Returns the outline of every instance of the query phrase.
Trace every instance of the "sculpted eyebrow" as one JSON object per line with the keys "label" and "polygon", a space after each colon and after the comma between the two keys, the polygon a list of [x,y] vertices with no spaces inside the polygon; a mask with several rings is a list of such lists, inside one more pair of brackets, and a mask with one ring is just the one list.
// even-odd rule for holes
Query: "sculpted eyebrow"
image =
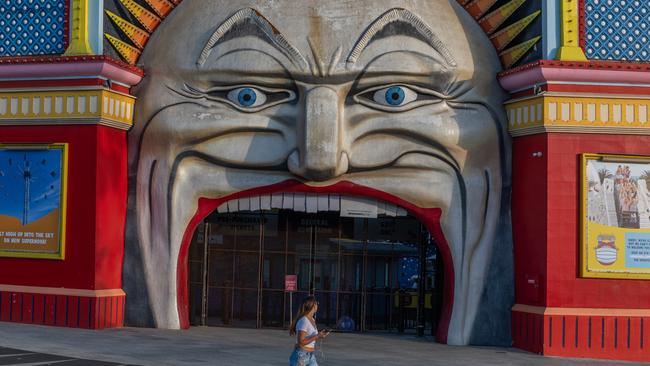
{"label": "sculpted eyebrow", "polygon": [[286,56],[294,64],[303,70],[308,68],[308,64],[306,60],[294,46],[289,43],[276,27],[272,25],[269,21],[256,10],[251,8],[244,8],[239,10],[221,24],[212,35],[203,49],[197,61],[197,66],[202,66],[210,55],[213,49],[216,45],[231,29],[240,24],[247,22],[254,24],[264,35],[264,40],[273,46]]}
{"label": "sculpted eyebrow", "polygon": [[416,15],[405,9],[401,8],[394,8],[384,13],[375,20],[364,32],[357,41],[354,47],[348,56],[346,63],[351,64],[355,63],[363,51],[373,38],[389,25],[397,22],[401,22],[409,25],[419,33],[427,42],[434,49],[441,54],[448,66],[455,67],[457,63],[452,54],[424,21]]}

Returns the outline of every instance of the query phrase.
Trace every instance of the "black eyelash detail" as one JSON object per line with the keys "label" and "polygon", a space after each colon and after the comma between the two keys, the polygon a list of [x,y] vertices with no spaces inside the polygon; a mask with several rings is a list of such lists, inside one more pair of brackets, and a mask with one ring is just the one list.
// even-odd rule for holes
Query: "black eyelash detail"
{"label": "black eyelash detail", "polygon": [[[258,112],[262,110],[276,105],[294,101],[297,99],[294,91],[283,89],[274,89],[249,85],[237,85],[211,88],[210,90],[202,90],[185,83],[180,91],[169,87],[167,87],[171,90],[182,96],[193,99],[205,99],[209,101],[227,105],[241,112],[249,113]],[[246,88],[246,87],[254,89],[265,94],[266,99],[266,103],[255,107],[247,107],[241,106],[227,98],[228,93],[239,88]]]}
{"label": "black eyelash detail", "polygon": [[176,93],[186,97],[195,99],[204,97],[205,93],[202,91],[190,85],[185,83],[181,89],[179,90],[168,86],[168,90],[169,89]]}
{"label": "black eyelash detail", "polygon": [[[403,112],[426,105],[436,104],[443,101],[447,98],[432,90],[408,84],[389,84],[368,88],[353,95],[352,98],[355,102],[370,108],[377,109],[382,111],[396,113]],[[392,106],[378,103],[374,99],[374,94],[378,91],[393,87],[398,86],[406,88],[415,93],[416,93],[416,99],[405,104]]]}

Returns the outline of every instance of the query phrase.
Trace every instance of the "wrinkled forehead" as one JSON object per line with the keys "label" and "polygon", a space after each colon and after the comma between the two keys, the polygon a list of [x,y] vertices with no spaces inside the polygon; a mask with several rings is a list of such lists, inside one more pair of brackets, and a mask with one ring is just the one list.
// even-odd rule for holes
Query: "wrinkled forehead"
{"label": "wrinkled forehead", "polygon": [[498,71],[498,60],[486,37],[472,18],[452,0],[393,1],[379,0],[302,0],[230,1],[186,1],[181,4],[154,34],[141,59],[146,67],[195,71],[214,67],[219,57],[237,48],[260,49],[280,63],[290,64],[289,68],[308,70],[318,64],[340,63],[348,69],[361,68],[380,51],[384,53],[401,48],[431,56],[432,60],[446,68],[454,68],[463,79],[472,78],[477,60],[482,64],[481,68],[489,73]]}

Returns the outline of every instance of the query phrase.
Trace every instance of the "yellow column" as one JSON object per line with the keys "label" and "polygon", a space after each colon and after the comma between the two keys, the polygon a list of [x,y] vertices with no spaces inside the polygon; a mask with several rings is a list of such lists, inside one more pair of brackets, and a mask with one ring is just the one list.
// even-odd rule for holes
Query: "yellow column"
{"label": "yellow column", "polygon": [[585,54],[579,44],[579,25],[578,0],[561,0],[561,46],[558,50],[556,58],[563,61],[587,61]]}
{"label": "yellow column", "polygon": [[71,28],[72,29],[70,43],[64,55],[68,56],[81,55],[90,55],[94,54],[89,41],[88,18],[88,0],[72,0],[72,4],[71,9],[72,9]]}

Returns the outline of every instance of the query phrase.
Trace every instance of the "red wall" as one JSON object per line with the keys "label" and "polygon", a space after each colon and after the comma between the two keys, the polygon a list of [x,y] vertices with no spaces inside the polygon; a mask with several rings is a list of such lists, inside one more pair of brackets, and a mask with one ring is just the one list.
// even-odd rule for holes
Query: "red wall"
{"label": "red wall", "polygon": [[512,204],[515,265],[516,305],[512,314],[513,346],[531,351],[562,357],[583,357],[641,361],[650,361],[646,342],[650,337],[650,316],[618,309],[650,309],[650,281],[614,279],[588,279],[579,277],[580,265],[580,153],[600,153],[642,155],[650,155],[650,136],[550,133],[515,138],[513,144],[513,195]]}
{"label": "red wall", "polygon": [[[550,133],[518,137],[513,141],[513,192],[512,205],[515,264],[515,280],[516,302],[520,304],[553,307],[612,308],[650,308],[650,281],[606,279],[588,279],[579,277],[580,253],[579,249],[580,241],[579,213],[580,207],[580,153],[598,153],[650,155],[650,136]],[[543,156],[532,156],[540,151]]]}
{"label": "red wall", "polygon": [[650,281],[607,279],[594,279],[578,278],[580,251],[579,203],[580,195],[580,153],[601,153],[643,155],[650,155],[650,136],[628,135],[564,134],[548,134],[546,138],[548,147],[548,169],[543,173],[548,175],[547,212],[548,219],[547,238],[547,293],[546,306],[551,307],[620,308],[632,308],[641,309],[650,308]]}
{"label": "red wall", "polygon": [[100,126],[97,129],[96,185],[95,250],[95,289],[122,288],[122,270],[124,253],[126,209],[127,201],[127,160],[126,131]]}
{"label": "red wall", "polygon": [[[515,288],[516,302],[521,304],[541,306],[545,304],[546,270],[546,254],[547,194],[546,167],[547,163],[547,142],[544,135],[538,134],[515,138],[513,142],[513,162],[512,214],[515,266]],[[532,156],[541,153],[541,156]]]}
{"label": "red wall", "polygon": [[126,168],[126,132],[98,125],[75,125],[69,126],[0,126],[0,143],[68,143],[68,182],[65,260],[9,258],[0,258],[0,284],[49,287],[59,287],[95,290],[121,288],[121,274],[123,255],[127,181]]}

